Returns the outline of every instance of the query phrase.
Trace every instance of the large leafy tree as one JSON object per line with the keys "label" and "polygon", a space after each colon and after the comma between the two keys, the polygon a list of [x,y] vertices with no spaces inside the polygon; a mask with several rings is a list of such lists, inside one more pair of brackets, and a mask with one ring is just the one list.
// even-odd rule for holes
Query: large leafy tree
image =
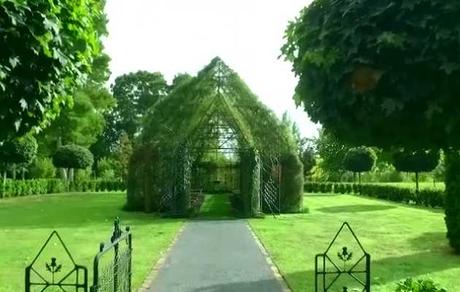
{"label": "large leafy tree", "polygon": [[319,136],[316,140],[316,147],[317,153],[319,157],[318,166],[325,175],[326,180],[334,181],[338,181],[341,177],[345,170],[343,163],[344,158],[347,152],[351,147],[345,144],[338,139],[332,134],[323,129],[320,132]]}
{"label": "large leafy tree", "polygon": [[[73,106],[67,106],[62,110],[60,114],[40,136],[39,139],[40,151],[42,155],[52,155],[60,145],[75,144],[87,147],[96,143],[105,126],[105,115],[115,104],[114,98],[105,86],[110,76],[109,65],[110,57],[103,52],[92,61],[92,69],[85,83],[73,91]],[[102,20],[95,25],[99,35],[104,35],[107,33],[106,28],[106,21]]]}
{"label": "large leafy tree", "polygon": [[[460,157],[456,150],[460,145],[460,136],[456,132],[460,127],[460,104],[457,99],[460,94],[460,39],[458,35],[459,28],[460,2],[439,0],[385,1],[364,0],[360,1],[316,0],[286,29],[287,42],[283,49],[284,56],[293,63],[293,69],[299,78],[295,99],[302,104],[313,120],[320,123],[343,140],[355,144],[373,145],[383,147],[399,146],[410,148],[445,148],[446,160],[454,166],[460,165],[456,162]],[[446,174],[447,201],[446,218],[450,243],[460,253],[460,183],[449,180],[458,176]],[[456,168],[447,166],[448,173]]]}
{"label": "large leafy tree", "polygon": [[0,26],[1,30],[0,47],[0,115],[0,141],[4,141],[13,136],[20,136],[36,126],[41,127],[56,117],[63,105],[72,103],[71,93],[75,87],[83,83],[90,72],[94,58],[100,54],[101,48],[99,26],[106,21],[103,10],[105,1],[93,0],[72,1],[56,0],[0,0]]}
{"label": "large leafy tree", "polygon": [[128,135],[131,140],[140,130],[143,118],[149,109],[167,95],[168,91],[168,85],[162,74],[158,72],[152,73],[144,71],[140,71],[123,75],[116,78],[112,88],[113,94],[118,104],[108,118],[115,120],[115,129],[119,136],[123,130]]}

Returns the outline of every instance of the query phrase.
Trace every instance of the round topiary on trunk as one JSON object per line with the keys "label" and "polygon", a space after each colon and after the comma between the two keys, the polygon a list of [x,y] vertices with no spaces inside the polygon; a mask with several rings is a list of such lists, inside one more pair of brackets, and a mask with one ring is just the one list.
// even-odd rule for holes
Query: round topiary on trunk
{"label": "round topiary on trunk", "polygon": [[53,163],[55,167],[67,169],[84,169],[92,166],[93,162],[93,155],[88,149],[81,146],[75,145],[66,145],[58,148],[55,153],[53,157]]}

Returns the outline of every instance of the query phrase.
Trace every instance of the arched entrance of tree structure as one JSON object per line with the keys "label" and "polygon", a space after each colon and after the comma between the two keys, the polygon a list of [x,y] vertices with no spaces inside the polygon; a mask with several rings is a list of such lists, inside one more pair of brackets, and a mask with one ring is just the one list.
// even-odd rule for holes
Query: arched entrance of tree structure
{"label": "arched entrance of tree structure", "polygon": [[227,147],[200,149],[195,149],[191,147],[182,146],[178,152],[171,171],[171,180],[168,187],[163,190],[160,203],[162,211],[173,216],[186,216],[192,212],[198,211],[203,201],[204,194],[217,194],[228,195],[233,209],[237,215],[247,217],[257,216],[263,213],[280,214],[280,193],[281,165],[278,156],[262,156],[252,148],[237,148]]}
{"label": "arched entrance of tree structure", "polygon": [[258,215],[263,212],[280,213],[280,185],[281,165],[276,156],[263,156],[248,143],[231,116],[219,110],[215,110],[204,117],[200,124],[190,135],[186,143],[182,144],[176,152],[173,166],[171,170],[171,179],[161,198],[161,207],[177,216],[182,216],[188,213],[198,211],[203,200],[203,193],[218,193],[229,194],[232,208],[238,215],[249,217]]}

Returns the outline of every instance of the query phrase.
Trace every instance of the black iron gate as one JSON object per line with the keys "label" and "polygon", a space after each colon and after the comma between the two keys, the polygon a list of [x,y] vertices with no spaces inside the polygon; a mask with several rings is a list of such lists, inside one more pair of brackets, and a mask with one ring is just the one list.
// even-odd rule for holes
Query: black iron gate
{"label": "black iron gate", "polygon": [[[65,291],[88,292],[88,269],[84,266],[76,264],[70,252],[57,231],[53,231],[48,238],[30,265],[25,268],[25,292],[40,291]],[[129,226],[122,230],[120,226],[120,221],[117,217],[114,222],[114,229],[111,237],[108,242],[100,244],[99,251],[94,259],[93,284],[90,289],[91,292],[130,292],[131,288],[132,264],[131,260],[132,256],[132,236]]]}
{"label": "black iron gate", "polygon": [[355,291],[370,292],[370,256],[365,250],[349,224],[344,222],[324,253],[316,255],[315,262],[315,292],[339,291],[348,292]]}
{"label": "black iron gate", "polygon": [[86,267],[76,264],[66,245],[65,245],[57,231],[53,231],[48,238],[30,265],[25,270],[25,292],[53,290],[64,291],[69,291],[66,289],[72,289],[72,291],[88,291],[88,272]]}
{"label": "black iron gate", "polygon": [[132,260],[132,236],[129,226],[123,231],[120,226],[120,222],[118,218],[114,221],[114,228],[113,233],[110,239],[107,243],[101,243],[99,253],[95,256],[93,270],[93,285],[91,288],[90,292],[131,292]]}

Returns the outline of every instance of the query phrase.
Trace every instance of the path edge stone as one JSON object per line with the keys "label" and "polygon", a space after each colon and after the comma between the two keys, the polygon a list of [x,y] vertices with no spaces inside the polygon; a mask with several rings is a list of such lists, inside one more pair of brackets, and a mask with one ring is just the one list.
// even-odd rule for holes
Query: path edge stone
{"label": "path edge stone", "polygon": [[266,260],[268,265],[269,265],[275,277],[280,284],[283,292],[292,292],[292,290],[289,286],[286,280],[282,275],[279,270],[278,266],[275,264],[267,250],[263,244],[258,237],[256,233],[248,221],[247,220],[246,224],[252,236]]}
{"label": "path edge stone", "polygon": [[148,292],[159,271],[163,266],[167,257],[168,257],[171,252],[172,248],[174,247],[185,228],[188,223],[189,222],[184,222],[183,226],[180,228],[167,248],[167,249],[162,252],[161,256],[158,260],[157,262],[153,263],[153,266],[151,270],[145,279],[141,287],[136,291],[141,292]]}

